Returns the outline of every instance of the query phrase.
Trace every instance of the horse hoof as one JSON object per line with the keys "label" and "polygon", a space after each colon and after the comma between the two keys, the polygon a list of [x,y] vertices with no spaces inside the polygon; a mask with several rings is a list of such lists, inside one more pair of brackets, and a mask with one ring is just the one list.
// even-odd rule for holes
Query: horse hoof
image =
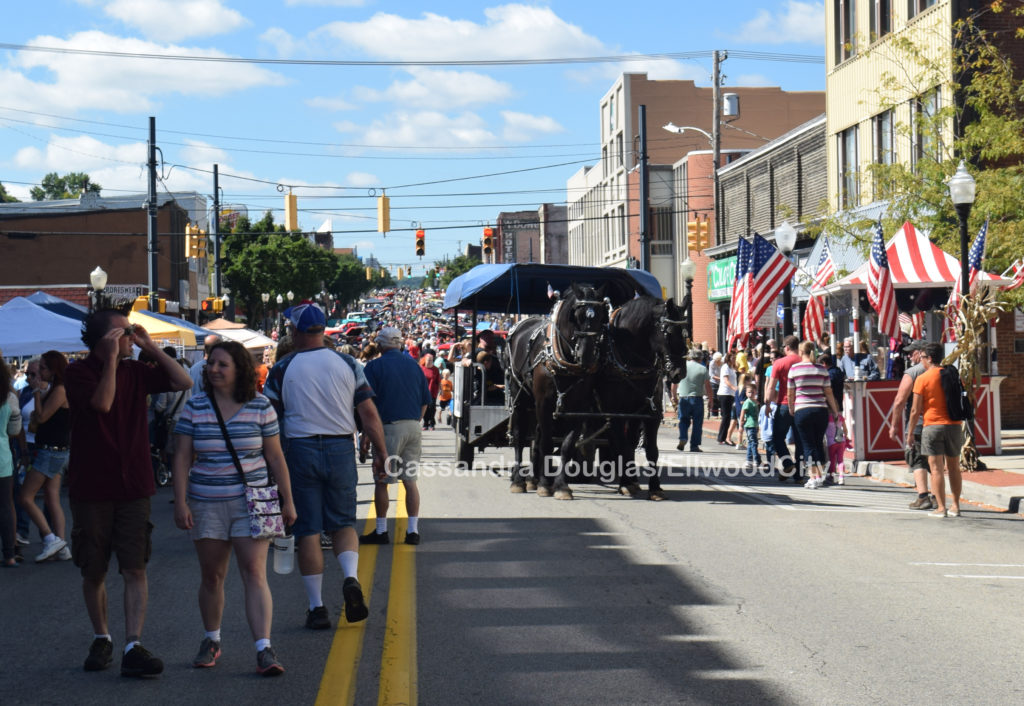
{"label": "horse hoof", "polygon": [[536,482],[531,480],[526,482],[525,487],[526,491],[538,491],[538,486]]}
{"label": "horse hoof", "polygon": [[536,493],[538,497],[551,497],[552,493],[551,489],[545,486],[541,486],[537,488]]}
{"label": "horse hoof", "polygon": [[555,500],[574,500],[573,495],[571,490],[567,489],[560,489],[554,493]]}
{"label": "horse hoof", "polygon": [[525,484],[513,482],[510,486],[510,493],[517,494],[526,493],[526,488]]}
{"label": "horse hoof", "polygon": [[654,501],[662,501],[667,499],[667,496],[664,491],[660,490],[655,490],[649,492],[649,500]]}

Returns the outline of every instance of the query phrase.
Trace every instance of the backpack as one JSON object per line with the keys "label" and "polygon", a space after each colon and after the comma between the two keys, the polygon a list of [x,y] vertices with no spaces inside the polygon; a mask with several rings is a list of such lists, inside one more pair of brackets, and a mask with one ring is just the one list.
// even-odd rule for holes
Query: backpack
{"label": "backpack", "polygon": [[953,421],[961,421],[973,419],[973,408],[961,381],[958,370],[950,365],[942,367],[940,371],[940,382],[946,401],[949,417]]}

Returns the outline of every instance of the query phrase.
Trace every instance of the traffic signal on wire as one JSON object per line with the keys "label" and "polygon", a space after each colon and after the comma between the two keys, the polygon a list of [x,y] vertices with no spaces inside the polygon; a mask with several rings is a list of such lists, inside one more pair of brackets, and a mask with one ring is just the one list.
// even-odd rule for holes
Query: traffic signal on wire
{"label": "traffic signal on wire", "polygon": [[489,227],[483,229],[483,252],[486,256],[493,252],[493,229]]}
{"label": "traffic signal on wire", "polygon": [[698,225],[698,229],[699,251],[711,246],[709,232],[709,221],[706,217],[705,219],[697,221]]}
{"label": "traffic signal on wire", "polygon": [[422,257],[425,255],[425,231],[421,229],[416,231],[415,241],[416,253],[417,256]]}
{"label": "traffic signal on wire", "polygon": [[699,221],[687,221],[687,242],[688,250],[694,252],[699,252],[701,243],[699,226],[700,226]]}

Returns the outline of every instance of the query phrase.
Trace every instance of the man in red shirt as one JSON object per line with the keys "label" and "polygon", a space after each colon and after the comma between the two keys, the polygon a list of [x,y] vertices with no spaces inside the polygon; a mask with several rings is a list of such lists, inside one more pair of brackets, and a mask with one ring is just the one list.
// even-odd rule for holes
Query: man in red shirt
{"label": "man in red shirt", "polygon": [[[773,444],[776,455],[783,465],[778,481],[783,482],[788,478],[792,477],[796,483],[801,481],[798,463],[790,453],[786,440],[789,431],[793,424],[793,416],[787,403],[788,377],[790,368],[801,360],[798,350],[800,342],[796,336],[790,335],[785,338],[783,343],[785,355],[773,363],[766,385],[766,402],[775,402],[777,406],[773,424]],[[801,459],[803,455],[799,434],[794,434],[795,459]]]}
{"label": "man in red shirt", "polygon": [[[120,669],[123,676],[154,676],[162,672],[163,663],[139,644],[148,595],[146,566],[151,550],[150,497],[156,492],[148,442],[146,395],[191,389],[193,383],[187,371],[161,350],[140,326],[132,326],[121,311],[106,309],[91,313],[84,322],[82,339],[91,352],[85,359],[72,363],[67,369],[65,385],[71,413],[71,447],[67,477],[72,515],[72,555],[83,576],[83,594],[95,637],[84,665],[85,671],[98,671],[111,666],[113,645],[107,626],[107,596],[105,579],[111,554],[115,552],[123,579],[126,643]],[[130,359],[134,342],[158,364],[153,367]]]}

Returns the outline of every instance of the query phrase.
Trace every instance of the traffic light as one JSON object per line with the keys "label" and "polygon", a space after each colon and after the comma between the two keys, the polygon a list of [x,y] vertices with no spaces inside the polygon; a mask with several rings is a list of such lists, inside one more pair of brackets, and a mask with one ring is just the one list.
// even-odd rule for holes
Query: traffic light
{"label": "traffic light", "polygon": [[212,302],[213,304],[213,311],[216,313],[220,313],[223,311],[224,303],[223,298],[217,297],[219,298],[213,298]]}
{"label": "traffic light", "polygon": [[687,221],[687,240],[688,250],[694,252],[699,252],[701,248],[700,225],[700,221]]}
{"label": "traffic light", "polygon": [[706,217],[704,220],[698,220],[698,229],[699,251],[711,246],[709,231],[709,221]]}
{"label": "traffic light", "polygon": [[489,227],[485,227],[483,230],[483,252],[486,256],[493,252],[493,229]]}
{"label": "traffic light", "polygon": [[417,256],[422,257],[425,255],[425,231],[421,229],[416,231],[415,241],[416,253]]}
{"label": "traffic light", "polygon": [[366,278],[368,281],[372,280],[372,273],[373,271],[371,267],[367,266],[365,269]]}
{"label": "traffic light", "polygon": [[397,280],[401,281],[404,277],[404,269],[401,267],[399,267],[397,273]]}
{"label": "traffic light", "polygon": [[185,229],[185,253],[187,258],[205,258],[207,255],[207,234],[196,226],[186,224]]}
{"label": "traffic light", "polygon": [[386,233],[390,231],[390,216],[389,197],[385,196],[380,196],[377,200],[377,232]]}
{"label": "traffic light", "polygon": [[212,313],[214,310],[214,306],[215,298],[209,297],[202,300],[201,305],[201,309],[203,312]]}
{"label": "traffic light", "polygon": [[297,217],[297,199],[294,193],[289,192],[288,194],[285,194],[285,226],[286,230],[293,232],[298,230]]}

